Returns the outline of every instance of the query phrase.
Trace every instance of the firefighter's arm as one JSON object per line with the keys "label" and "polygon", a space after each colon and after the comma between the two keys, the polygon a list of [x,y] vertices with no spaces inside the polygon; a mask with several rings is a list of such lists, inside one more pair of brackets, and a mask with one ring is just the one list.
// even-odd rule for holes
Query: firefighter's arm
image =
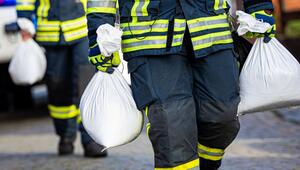
{"label": "firefighter's arm", "polygon": [[36,16],[35,14],[36,0],[17,0],[17,4],[16,7],[18,19],[17,23],[21,30],[21,35],[24,41],[25,40],[32,38],[34,36],[36,25]]}
{"label": "firefighter's arm", "polygon": [[94,65],[95,65],[98,70],[106,72],[111,72],[113,71],[112,67],[116,66],[119,64],[119,60],[116,53],[116,57],[112,56],[111,58],[105,57],[101,55],[101,52],[97,44],[97,34],[96,32],[99,26],[105,24],[109,24],[113,26],[114,26],[116,15],[117,0],[88,0],[87,5],[87,15],[88,27],[89,49],[89,61]]}
{"label": "firefighter's arm", "polygon": [[263,34],[248,32],[246,35],[246,37],[250,38],[261,37],[265,37],[265,42],[269,42],[271,39],[271,38],[275,37],[276,28],[275,21],[273,15],[274,8],[271,0],[244,0],[244,4],[245,12],[249,13],[250,14],[258,20],[268,23],[272,26],[272,28],[268,30],[265,34]]}

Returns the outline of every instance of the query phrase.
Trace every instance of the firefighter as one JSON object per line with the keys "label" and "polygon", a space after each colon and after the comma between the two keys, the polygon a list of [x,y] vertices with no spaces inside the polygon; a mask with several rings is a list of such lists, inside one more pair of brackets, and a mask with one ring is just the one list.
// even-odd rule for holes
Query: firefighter
{"label": "firefighter", "polygon": [[[82,0],[17,0],[17,13],[19,18],[26,18],[32,21],[36,26],[36,31],[35,40],[46,49],[47,69],[45,78],[48,89],[48,95],[49,103],[48,107],[51,117],[53,118],[56,132],[60,139],[58,147],[58,155],[68,155],[73,153],[74,149],[73,144],[75,140],[78,127],[81,132],[81,139],[84,149],[84,155],[87,157],[99,157],[106,156],[107,152],[102,152],[103,146],[96,144],[84,129],[80,121],[80,115],[78,107],[79,101],[79,67],[86,66],[88,51],[87,26],[85,14],[86,5],[86,1]],[[29,32],[20,31],[24,40],[34,37]]]}
{"label": "firefighter", "polygon": [[[96,30],[100,25],[108,23],[112,25],[115,23],[116,14],[119,9],[121,25],[123,31],[122,42],[122,50],[125,58],[128,62],[128,69],[131,74],[131,86],[134,98],[139,109],[145,111],[148,118],[147,131],[153,147],[155,156],[155,170],[185,170],[189,169],[216,170],[220,167],[226,149],[232,142],[238,133],[240,125],[237,116],[237,108],[239,101],[238,69],[236,58],[233,52],[233,43],[227,13],[229,7],[225,0],[117,0],[88,0],[87,7],[87,13],[89,36],[89,60],[101,71],[112,73],[113,67],[118,65],[116,56],[104,57],[98,47]],[[249,37],[257,37],[264,36],[267,43],[274,35],[275,29],[274,20],[272,15],[273,7],[271,0],[244,0],[245,11],[257,18],[271,24],[274,28],[263,34],[248,33]]]}

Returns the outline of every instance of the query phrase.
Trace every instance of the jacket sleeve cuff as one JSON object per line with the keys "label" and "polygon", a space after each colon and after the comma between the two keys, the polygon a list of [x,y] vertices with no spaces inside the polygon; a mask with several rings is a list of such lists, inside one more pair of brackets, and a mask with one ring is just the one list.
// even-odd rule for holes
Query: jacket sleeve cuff
{"label": "jacket sleeve cuff", "polygon": [[274,7],[271,1],[272,0],[259,0],[261,1],[255,0],[249,0],[251,1],[246,1],[244,2],[245,12],[249,13],[250,14],[257,11],[264,10],[274,10]]}

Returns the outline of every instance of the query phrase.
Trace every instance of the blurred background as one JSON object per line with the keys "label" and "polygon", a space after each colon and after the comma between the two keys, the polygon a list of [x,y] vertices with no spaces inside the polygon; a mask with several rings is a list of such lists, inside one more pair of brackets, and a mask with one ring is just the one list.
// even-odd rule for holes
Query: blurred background
{"label": "blurred background", "polygon": [[[82,169],[125,170],[147,170],[153,168],[153,163],[152,159],[153,155],[151,146],[144,131],[139,138],[130,144],[110,150],[108,158],[100,159],[87,159],[82,157],[82,151],[79,146],[79,141],[77,140],[76,155],[65,157],[58,157],[56,154],[56,144],[58,140],[54,134],[51,120],[48,116],[47,109],[47,89],[43,81],[31,86],[20,86],[14,85],[9,75],[8,70],[9,62],[12,55],[20,38],[17,31],[5,32],[5,25],[10,23],[16,20],[15,6],[11,4],[2,5],[0,0],[0,170],[39,169],[37,170],[72,169]],[[241,117],[242,128],[238,138],[229,149],[224,161],[223,170],[300,170],[300,109],[294,108],[286,108],[275,111],[248,115]],[[275,12],[277,24],[277,37],[292,54],[300,61],[300,0],[273,0],[276,9]],[[232,10],[242,9],[241,1],[232,0]],[[83,78],[85,73],[81,72]]]}

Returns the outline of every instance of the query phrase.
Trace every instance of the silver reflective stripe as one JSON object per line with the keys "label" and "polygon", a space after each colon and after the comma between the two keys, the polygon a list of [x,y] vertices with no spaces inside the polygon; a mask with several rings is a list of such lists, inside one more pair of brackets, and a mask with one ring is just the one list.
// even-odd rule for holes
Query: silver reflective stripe
{"label": "silver reflective stripe", "polygon": [[219,9],[223,9],[224,0],[218,0],[219,2],[218,10]]}
{"label": "silver reflective stripe", "polygon": [[195,167],[187,170],[199,170],[199,166]]}
{"label": "silver reflective stripe", "polygon": [[186,22],[182,23],[176,23],[175,21],[175,28],[181,28],[186,27]]}
{"label": "silver reflective stripe", "polygon": [[200,150],[199,148],[198,153],[207,155],[212,156],[222,156],[225,154],[223,153],[219,153],[209,152],[204,150]]}
{"label": "silver reflective stripe", "polygon": [[223,35],[225,36],[210,37],[208,38],[195,41],[193,41],[193,45],[195,46],[203,44],[205,44],[218,41],[221,40],[227,40],[232,38],[231,35]]}
{"label": "silver reflective stripe", "polygon": [[[130,31],[143,30],[147,30],[151,28],[150,24],[149,26],[134,26],[124,27],[123,29],[124,33],[125,31],[129,31],[132,30]],[[168,24],[157,23],[153,25],[152,24],[152,28],[163,28],[161,29],[165,28],[168,28]]]}
{"label": "silver reflective stripe", "polygon": [[88,8],[97,7],[109,7],[113,8],[116,7],[116,1],[102,0],[90,0],[87,2],[87,6]]}
{"label": "silver reflective stripe", "polygon": [[217,19],[219,20],[214,20],[202,21],[191,24],[189,26],[190,29],[197,27],[205,26],[210,25],[220,24],[224,24],[228,23],[227,19]]}
{"label": "silver reflective stripe", "polygon": [[136,16],[143,16],[142,10],[143,6],[145,3],[145,1],[140,1],[136,9]]}
{"label": "silver reflective stripe", "polygon": [[178,38],[174,38],[172,43],[176,43],[181,42],[183,41],[184,35],[183,35]]}
{"label": "silver reflective stripe", "polygon": [[137,42],[125,44],[123,42],[122,47],[124,48],[128,48],[142,46],[147,45],[162,44],[166,44],[166,41],[168,40],[147,40],[143,41]]}

